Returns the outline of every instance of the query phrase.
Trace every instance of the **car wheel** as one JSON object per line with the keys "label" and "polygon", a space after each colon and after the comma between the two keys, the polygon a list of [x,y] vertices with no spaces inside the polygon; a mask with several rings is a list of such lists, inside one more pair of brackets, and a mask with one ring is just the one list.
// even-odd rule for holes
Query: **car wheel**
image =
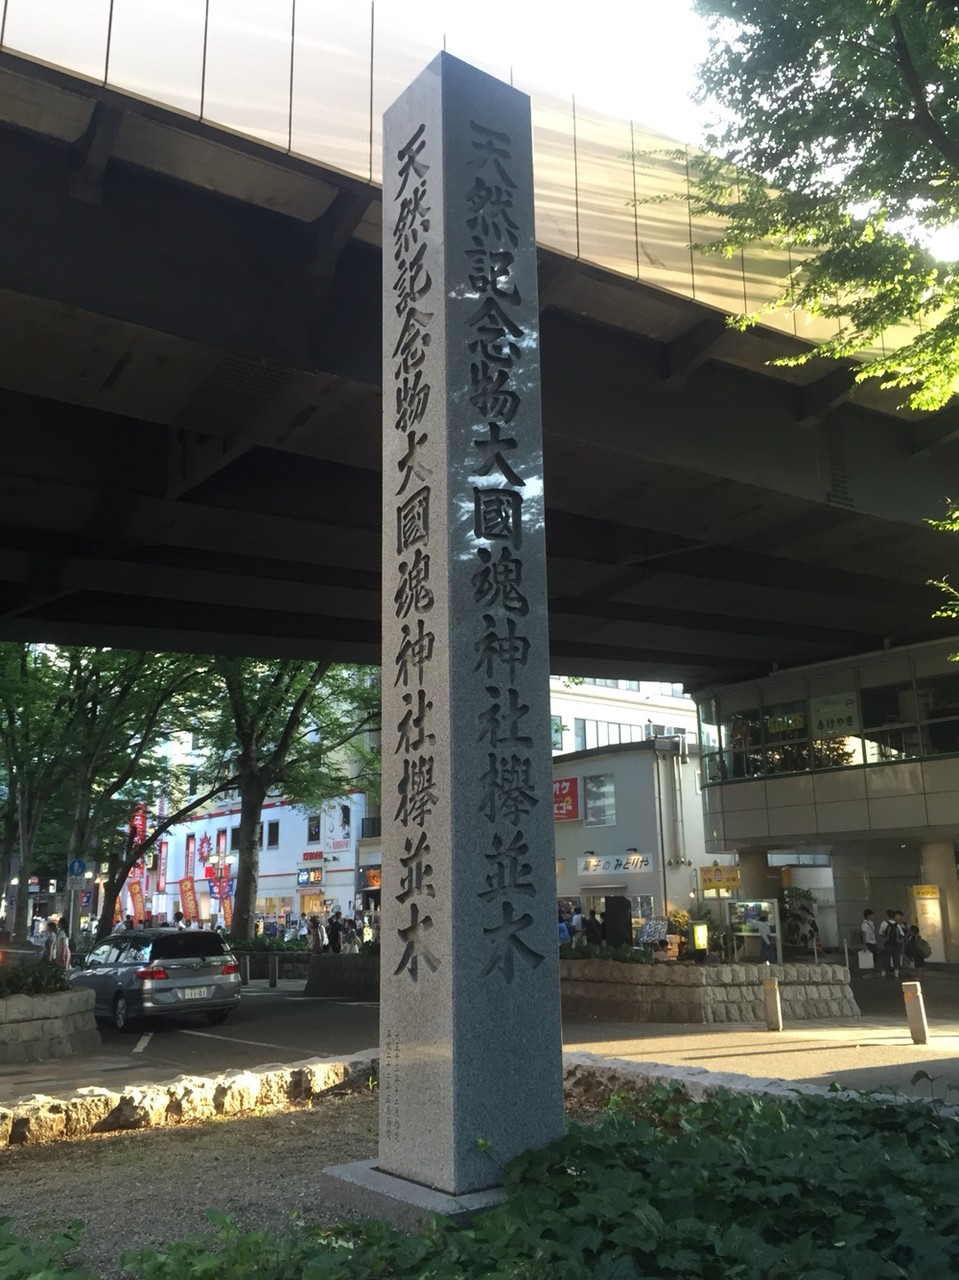
{"label": "car wheel", "polygon": [[209,1010],[206,1015],[209,1023],[213,1025],[219,1025],[224,1023],[227,1019],[231,1011],[228,1009]]}
{"label": "car wheel", "polygon": [[121,991],[115,998],[113,1009],[113,1023],[117,1030],[123,1031],[129,1029],[130,1023],[130,1019],[127,999]]}

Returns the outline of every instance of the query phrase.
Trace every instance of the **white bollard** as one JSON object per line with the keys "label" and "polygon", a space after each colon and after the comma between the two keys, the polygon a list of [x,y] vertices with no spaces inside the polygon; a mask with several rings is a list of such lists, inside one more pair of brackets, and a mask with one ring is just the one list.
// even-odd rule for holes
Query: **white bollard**
{"label": "white bollard", "polygon": [[777,978],[766,978],[762,982],[767,1030],[774,1031],[783,1031],[783,1026],[781,1000],[779,988],[779,982]]}
{"label": "white bollard", "polygon": [[902,982],[902,988],[910,1033],[914,1044],[928,1044],[928,1025],[925,1012],[921,984],[917,982]]}

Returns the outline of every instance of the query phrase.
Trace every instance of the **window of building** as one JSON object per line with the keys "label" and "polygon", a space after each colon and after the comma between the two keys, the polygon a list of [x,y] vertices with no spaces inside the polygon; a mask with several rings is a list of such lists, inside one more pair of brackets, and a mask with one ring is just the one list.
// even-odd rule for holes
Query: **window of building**
{"label": "window of building", "polygon": [[279,847],[279,836],[280,824],[278,820],[274,820],[267,823],[267,848],[275,848]]}
{"label": "window of building", "polygon": [[922,723],[923,748],[926,755],[959,753],[959,676],[924,678],[917,683],[917,707]]}
{"label": "window of building", "polygon": [[230,851],[238,851],[240,847],[240,827],[238,825],[231,828],[230,833]]}
{"label": "window of building", "polygon": [[916,694],[911,680],[861,689],[861,701],[865,763],[886,762],[915,757],[921,753]]}
{"label": "window of building", "polygon": [[551,715],[551,744],[553,750],[562,750],[563,746],[564,724],[561,716],[555,715]]}
{"label": "window of building", "polygon": [[201,738],[198,730],[193,730],[191,734],[191,749],[194,753],[200,750],[201,742]]}
{"label": "window of building", "polygon": [[588,827],[593,826],[608,826],[615,825],[616,818],[615,799],[615,788],[613,774],[588,776],[583,779],[584,803],[584,825]]}
{"label": "window of building", "polygon": [[762,720],[758,707],[730,712],[722,711],[721,736],[724,749],[719,769],[720,778],[746,778],[764,775],[766,766],[765,757],[762,747]]}
{"label": "window of building", "polygon": [[319,842],[321,838],[321,815],[313,815],[307,818],[307,843],[314,843]]}
{"label": "window of building", "polygon": [[574,718],[574,750],[580,751],[586,749],[586,721],[582,718]]}

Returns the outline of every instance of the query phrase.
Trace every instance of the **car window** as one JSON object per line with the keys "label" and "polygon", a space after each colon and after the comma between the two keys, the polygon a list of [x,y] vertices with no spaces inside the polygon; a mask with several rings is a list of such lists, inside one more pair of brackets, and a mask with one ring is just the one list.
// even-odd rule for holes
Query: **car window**
{"label": "car window", "polygon": [[145,963],[150,960],[151,946],[151,939],[147,938],[141,939],[134,939],[130,938],[127,943],[122,959],[123,963]]}
{"label": "car window", "polygon": [[220,936],[214,932],[186,930],[166,933],[153,938],[152,960],[165,959],[218,957],[225,954],[226,949]]}
{"label": "car window", "polygon": [[93,963],[102,964],[106,962],[106,958],[111,948],[109,943],[103,943],[94,948],[89,954],[88,959],[88,963]]}

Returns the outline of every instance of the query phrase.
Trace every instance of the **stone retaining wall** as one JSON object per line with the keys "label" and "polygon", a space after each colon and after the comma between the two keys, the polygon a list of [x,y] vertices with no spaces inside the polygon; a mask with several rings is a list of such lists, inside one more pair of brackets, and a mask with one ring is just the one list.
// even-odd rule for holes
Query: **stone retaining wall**
{"label": "stone retaining wall", "polygon": [[0,999],[0,1064],[24,1063],[99,1051],[101,1043],[93,1012],[95,998],[93,990],[79,988],[72,991],[33,996],[25,995],[10,996]]}
{"label": "stone retaining wall", "polygon": [[253,1070],[235,1070],[209,1077],[180,1076],[172,1083],[129,1087],[118,1093],[101,1087],[81,1088],[65,1099],[38,1095],[8,1107],[0,1107],[0,1147],[39,1144],[106,1133],[172,1126],[247,1113],[259,1108],[276,1108],[292,1103],[305,1103],[342,1085],[368,1084],[376,1078],[379,1064],[374,1051],[338,1060],[318,1058],[290,1065],[263,1066]]}
{"label": "stone retaining wall", "polygon": [[[82,1088],[64,1099],[38,1095],[0,1110],[0,1148],[80,1139],[92,1135],[166,1127],[246,1114],[261,1108],[276,1108],[295,1103],[305,1104],[341,1086],[364,1086],[376,1081],[379,1065],[376,1049],[341,1059],[313,1059],[295,1064],[226,1072],[212,1077],[180,1077],[170,1083],[127,1088],[119,1093],[96,1087]],[[692,1098],[701,1098],[721,1089],[786,1097],[802,1094],[828,1095],[835,1091],[808,1083],[710,1071],[696,1066],[675,1066],[611,1059],[580,1052],[563,1054],[566,1098],[597,1106],[619,1088],[642,1089],[657,1082],[681,1085]]]}
{"label": "stone retaining wall", "polygon": [[560,965],[563,1014],[571,1018],[597,1018],[658,1023],[763,1023],[765,1019],[761,981],[770,977],[778,978],[785,1022],[814,1018],[861,1016],[849,983],[849,971],[842,966],[825,964],[747,965],[710,965],[676,964],[633,965],[601,960],[561,960]]}
{"label": "stone retaining wall", "polygon": [[304,994],[311,996],[334,996],[374,1002],[379,1000],[380,984],[380,958],[379,954],[345,953],[328,952],[312,955]]}

